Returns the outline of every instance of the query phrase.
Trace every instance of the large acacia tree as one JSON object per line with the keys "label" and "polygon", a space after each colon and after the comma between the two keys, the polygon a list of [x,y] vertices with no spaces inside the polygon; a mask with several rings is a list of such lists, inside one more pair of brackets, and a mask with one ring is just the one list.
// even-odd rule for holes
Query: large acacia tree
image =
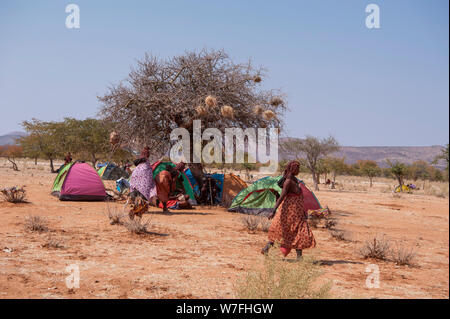
{"label": "large acacia tree", "polygon": [[[186,128],[192,135],[193,121],[197,119],[202,120],[202,128],[213,127],[222,130],[227,127],[239,127],[244,129],[251,127],[280,127],[282,115],[286,107],[284,99],[279,91],[262,89],[260,82],[264,76],[262,68],[255,68],[250,61],[243,64],[235,64],[223,50],[204,50],[197,52],[190,52],[165,60],[146,54],[124,81],[110,87],[105,95],[98,97],[101,103],[100,116],[112,124],[122,141],[135,149],[147,144],[152,149],[154,158],[163,155],[171,148],[170,134],[173,129],[179,127]],[[209,106],[204,102],[207,96],[213,97],[215,103]]]}

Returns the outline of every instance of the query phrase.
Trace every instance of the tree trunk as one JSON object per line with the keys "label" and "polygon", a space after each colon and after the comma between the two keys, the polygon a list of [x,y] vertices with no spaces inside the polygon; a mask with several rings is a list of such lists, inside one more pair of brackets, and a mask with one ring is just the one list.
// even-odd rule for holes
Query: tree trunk
{"label": "tree trunk", "polygon": [[19,171],[17,164],[15,162],[14,158],[12,159],[8,157],[7,159],[12,163],[13,167],[12,167],[14,171]]}
{"label": "tree trunk", "polygon": [[312,176],[313,180],[314,188],[315,191],[319,191],[318,181],[316,172],[312,171]]}
{"label": "tree trunk", "polygon": [[37,165],[37,157],[35,157],[35,165]]}
{"label": "tree trunk", "polygon": [[97,161],[97,160],[95,156],[96,155],[92,155],[92,161],[91,159],[94,169]]}
{"label": "tree trunk", "polygon": [[53,158],[48,159],[50,160],[50,163],[51,173],[55,173],[54,165],[53,164]]}
{"label": "tree trunk", "polygon": [[369,176],[370,183],[370,187],[374,186],[373,185],[373,177],[371,177]]}

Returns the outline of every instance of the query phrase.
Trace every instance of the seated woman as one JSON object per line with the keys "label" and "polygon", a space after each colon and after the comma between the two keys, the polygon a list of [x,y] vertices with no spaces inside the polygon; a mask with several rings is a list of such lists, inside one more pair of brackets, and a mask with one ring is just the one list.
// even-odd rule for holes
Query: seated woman
{"label": "seated woman", "polygon": [[176,199],[178,202],[180,208],[190,208],[189,197],[188,195],[184,195],[184,189],[176,189],[177,180],[181,178],[180,173],[184,171],[185,163],[181,162],[174,167],[167,167],[167,169],[162,171],[157,175],[155,179],[157,191],[158,199],[162,204],[164,213],[170,212],[167,207],[167,202],[171,199]]}

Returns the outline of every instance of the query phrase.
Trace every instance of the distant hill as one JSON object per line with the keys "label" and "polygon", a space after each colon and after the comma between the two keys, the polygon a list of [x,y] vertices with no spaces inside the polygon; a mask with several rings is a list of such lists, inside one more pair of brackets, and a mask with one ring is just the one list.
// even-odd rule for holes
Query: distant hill
{"label": "distant hill", "polygon": [[[416,161],[421,160],[430,163],[439,155],[445,147],[438,145],[432,146],[413,146],[409,147],[405,146],[370,146],[364,147],[342,146],[339,152],[333,154],[330,156],[339,157],[345,157],[346,164],[353,164],[360,160],[372,160],[377,162],[380,167],[387,167],[386,160],[397,161],[407,164],[411,164]],[[282,154],[280,154],[281,159],[291,158],[290,154]],[[440,162],[437,167],[441,168],[445,167],[443,162]]]}
{"label": "distant hill", "polygon": [[15,144],[15,140],[18,138],[26,135],[26,133],[18,131],[9,133],[2,135],[0,137],[0,145],[11,145]]}

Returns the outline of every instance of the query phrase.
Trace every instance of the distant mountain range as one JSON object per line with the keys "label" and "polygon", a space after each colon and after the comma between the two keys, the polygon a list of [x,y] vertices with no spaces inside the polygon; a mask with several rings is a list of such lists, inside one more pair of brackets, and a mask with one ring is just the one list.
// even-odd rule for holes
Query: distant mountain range
{"label": "distant mountain range", "polygon": [[26,133],[18,131],[14,131],[16,132],[11,132],[0,136],[0,145],[11,145],[15,144],[16,139],[18,139],[18,138],[26,135]]}
{"label": "distant mountain range", "polygon": [[[353,164],[360,160],[372,160],[378,163],[379,167],[387,167],[387,161],[388,159],[394,162],[397,161],[407,164],[412,164],[413,162],[421,160],[430,163],[439,155],[441,154],[444,147],[439,145],[432,146],[366,146],[362,147],[348,146],[341,146],[340,150],[329,156],[340,157],[345,157],[345,162],[348,164]],[[280,157],[283,159],[287,159],[292,158],[291,154],[280,153]],[[441,168],[445,168],[445,165],[441,160],[436,167]]]}
{"label": "distant mountain range", "polygon": [[[386,160],[397,161],[407,164],[411,164],[415,161],[421,160],[430,163],[439,155],[445,147],[438,145],[432,146],[413,146],[409,147],[401,146],[370,146],[364,147],[342,146],[339,152],[331,155],[337,157],[345,157],[346,163],[351,164],[355,163],[359,160],[372,160],[377,162],[382,167],[387,167]],[[0,145],[10,145],[14,144],[16,139],[27,134],[23,132],[17,131],[0,136]],[[282,154],[280,154],[281,159],[291,158],[290,154]],[[437,166],[440,168],[444,168],[444,163],[440,162]]]}

